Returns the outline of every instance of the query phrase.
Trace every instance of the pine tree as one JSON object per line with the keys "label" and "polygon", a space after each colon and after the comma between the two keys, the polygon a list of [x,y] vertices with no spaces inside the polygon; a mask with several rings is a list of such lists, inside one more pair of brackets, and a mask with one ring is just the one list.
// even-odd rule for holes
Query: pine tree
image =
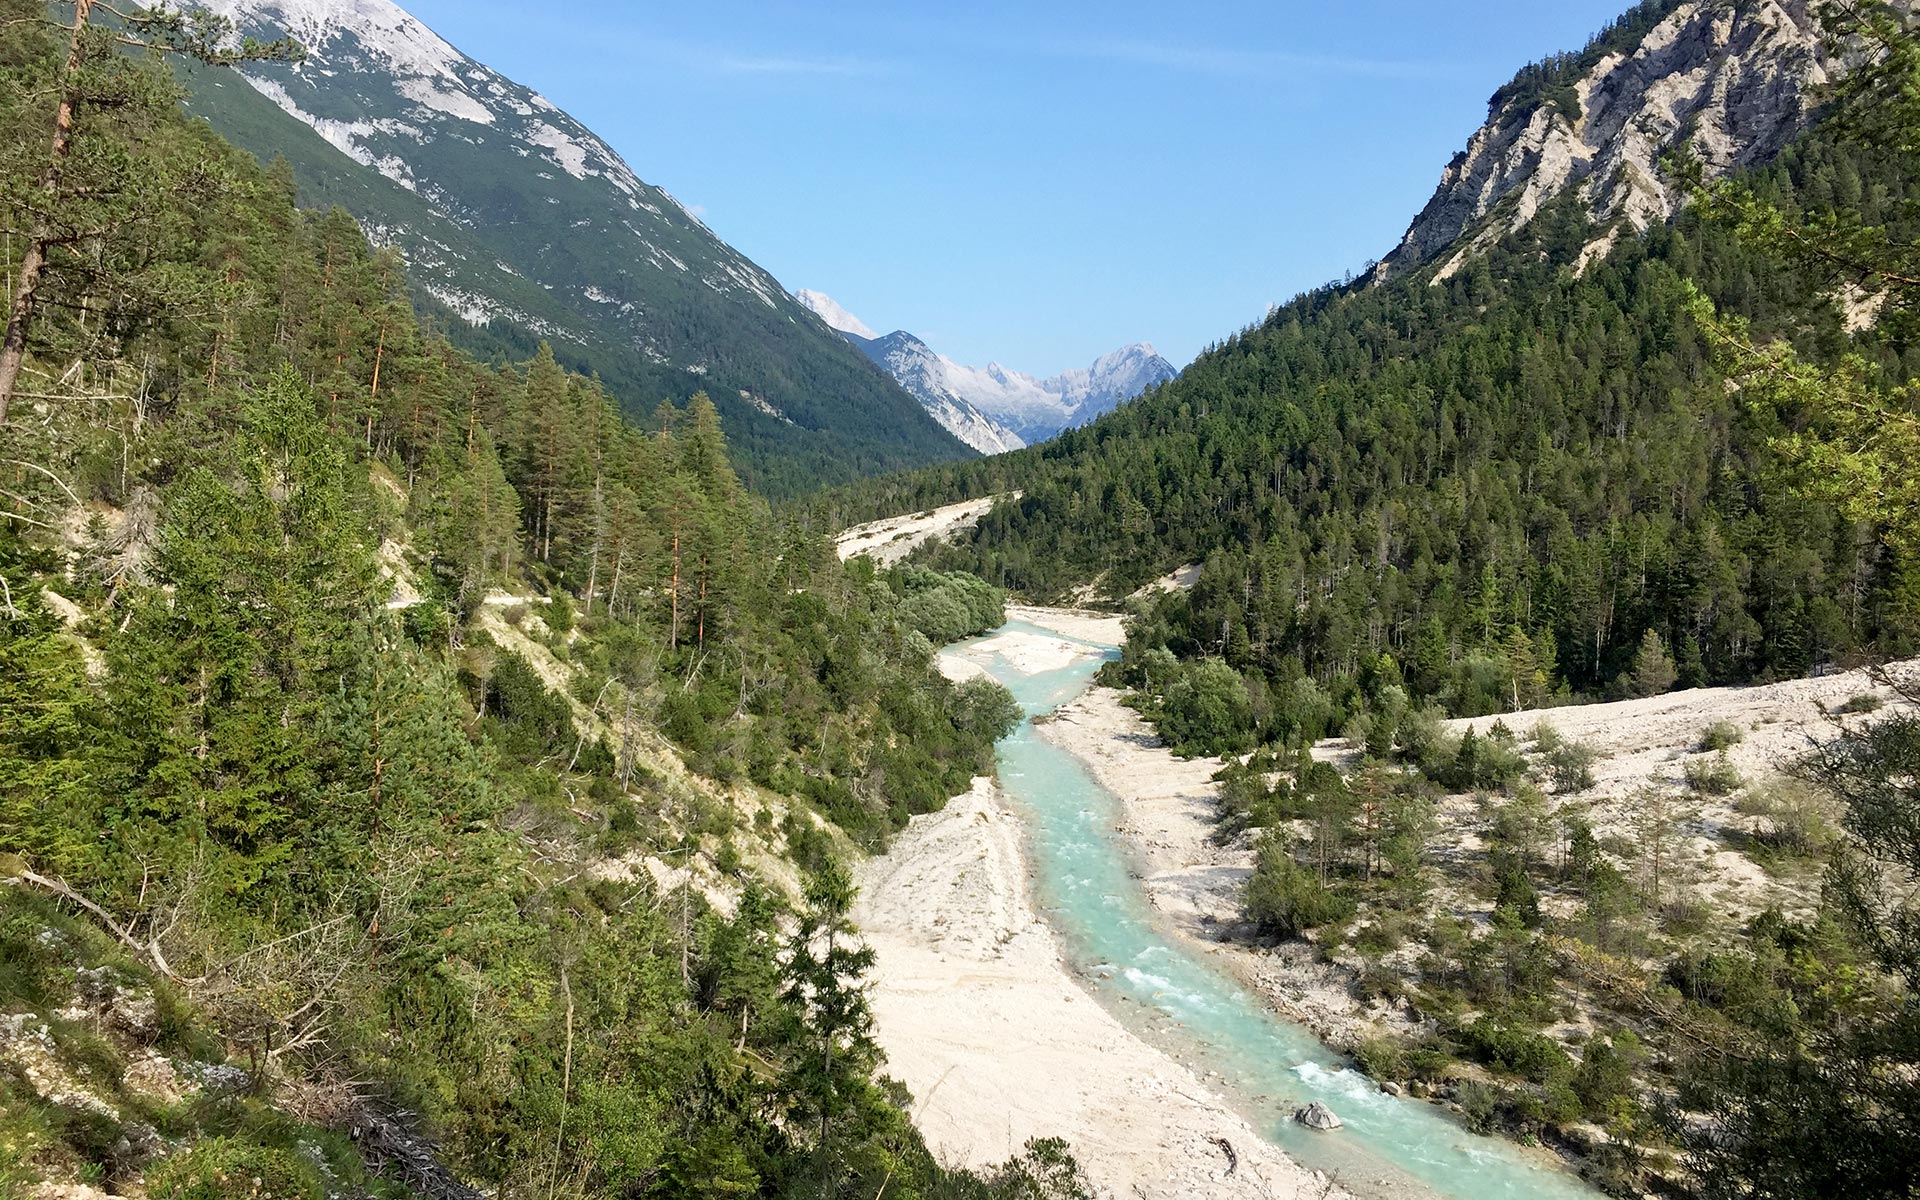
{"label": "pine tree", "polygon": [[817,1125],[816,1151],[824,1154],[830,1143],[834,1120],[852,1111],[879,1054],[870,1034],[872,1019],[860,979],[873,966],[873,950],[859,943],[849,916],[855,893],[851,879],[837,863],[828,862],[805,882],[805,906],[790,942],[781,999],[803,1032],[804,1046],[787,1070],[782,1084],[796,1117]]}
{"label": "pine tree", "polygon": [[[0,427],[5,427],[44,292],[58,275],[97,276],[103,269],[116,271],[123,288],[138,283],[137,275],[112,251],[133,226],[156,219],[181,201],[183,190],[207,191],[209,180],[196,177],[195,164],[150,142],[152,130],[166,127],[181,91],[162,66],[126,52],[131,45],[155,56],[171,53],[214,65],[291,58],[297,50],[289,40],[264,45],[250,39],[235,49],[225,46],[230,24],[202,13],[190,18],[162,7],[115,14],[115,25],[94,23],[95,0],[74,0],[65,31],[66,53],[49,78],[35,79],[21,97],[51,97],[50,132],[40,145],[39,166],[29,190],[4,196],[7,225],[26,231],[25,245],[15,272],[4,337],[0,342]],[[8,26],[49,20],[43,5],[13,0],[0,13]],[[23,111],[29,129],[46,127]],[[54,65],[36,54],[27,63]]]}
{"label": "pine tree", "polygon": [[25,856],[42,872],[56,874],[88,870],[96,850],[87,834],[99,819],[88,805],[94,741],[93,705],[79,654],[40,601],[37,584],[23,571],[11,536],[0,532],[0,778],[9,781],[0,791],[0,849]]}
{"label": "pine tree", "polygon": [[245,397],[244,431],[231,443],[222,472],[203,466],[190,471],[167,492],[156,567],[158,584],[134,605],[127,631],[110,645],[114,708],[135,718],[122,726],[112,752],[129,810],[160,838],[175,830],[203,832],[231,854],[221,864],[225,886],[239,893],[282,870],[292,849],[287,836],[311,816],[324,755],[317,739],[323,709],[352,660],[353,630],[378,609],[374,564],[348,498],[346,459],[321,426],[305,386],[283,368],[260,394]]}
{"label": "pine tree", "polygon": [[551,562],[556,525],[562,518],[563,493],[576,444],[571,389],[567,376],[554,357],[551,346],[543,342],[528,368],[523,410],[526,418],[526,457],[532,486],[530,534],[534,553],[543,563]]}

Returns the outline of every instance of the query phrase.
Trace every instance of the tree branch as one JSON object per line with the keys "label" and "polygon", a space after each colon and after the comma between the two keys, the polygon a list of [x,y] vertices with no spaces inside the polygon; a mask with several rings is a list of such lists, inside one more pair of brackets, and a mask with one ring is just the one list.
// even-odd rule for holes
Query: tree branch
{"label": "tree branch", "polygon": [[116,939],[135,952],[170,979],[183,984],[192,982],[181,977],[166,962],[158,947],[157,940],[150,944],[143,944],[124,926],[103,908],[74,889],[62,879],[46,877],[23,868],[13,880],[0,881],[14,883],[23,882],[73,903],[98,919]]}

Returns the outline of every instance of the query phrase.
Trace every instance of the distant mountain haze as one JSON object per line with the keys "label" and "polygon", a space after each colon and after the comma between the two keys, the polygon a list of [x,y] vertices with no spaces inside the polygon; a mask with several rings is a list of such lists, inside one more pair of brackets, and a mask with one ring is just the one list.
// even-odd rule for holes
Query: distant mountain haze
{"label": "distant mountain haze", "polygon": [[1016,449],[1084,424],[1152,388],[1177,377],[1178,371],[1147,343],[1131,344],[1103,355],[1088,366],[1043,379],[992,362],[985,367],[966,366],[935,352],[925,341],[901,329],[882,337],[823,292],[803,289],[796,297],[876,362],[916,398],[944,428],[974,448],[988,454]]}

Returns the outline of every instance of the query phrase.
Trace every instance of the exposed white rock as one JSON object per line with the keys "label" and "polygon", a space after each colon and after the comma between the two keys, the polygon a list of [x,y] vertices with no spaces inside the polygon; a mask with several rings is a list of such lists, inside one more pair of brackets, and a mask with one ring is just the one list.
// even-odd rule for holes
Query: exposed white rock
{"label": "exposed white rock", "polygon": [[402,79],[397,88],[400,94],[433,111],[455,116],[465,120],[485,125],[493,125],[495,118],[493,112],[463,89],[446,89],[425,78]]}
{"label": "exposed white rock", "polygon": [[1293,1117],[1296,1122],[1309,1128],[1321,1131],[1329,1131],[1341,1128],[1344,1122],[1320,1101],[1314,1101],[1306,1106],[1295,1111]]}
{"label": "exposed white rock", "polygon": [[961,502],[922,512],[888,518],[848,528],[834,538],[839,557],[844,560],[860,555],[868,556],[881,566],[896,564],[921,545],[931,541],[948,539],[976,525],[999,499],[1017,500],[1021,493],[1013,492],[1003,496],[989,496]]}
{"label": "exposed white rock", "polygon": [[1379,279],[1444,259],[1437,276],[1445,280],[1474,254],[1528,224],[1550,200],[1574,188],[1597,223],[1610,225],[1580,259],[1581,269],[1610,249],[1622,226],[1639,231],[1673,216],[1685,197],[1661,161],[1682,142],[1692,149],[1710,178],[1769,159],[1806,126],[1819,90],[1838,66],[1824,47],[1806,0],[1766,0],[1738,5],[1686,0],[1629,51],[1606,54],[1572,85],[1580,111],[1565,114],[1549,99],[1498,107],[1444,172],[1438,190],[1375,275]]}

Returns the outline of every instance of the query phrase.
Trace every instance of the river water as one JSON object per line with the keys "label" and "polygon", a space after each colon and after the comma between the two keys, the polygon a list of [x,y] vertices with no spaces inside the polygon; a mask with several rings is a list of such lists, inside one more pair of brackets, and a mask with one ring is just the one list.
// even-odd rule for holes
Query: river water
{"label": "river water", "polygon": [[[1120,804],[1074,757],[1038,737],[1029,720],[999,745],[1000,782],[1028,827],[1028,852],[1036,899],[1074,965],[1099,1000],[1145,1037],[1209,1078],[1260,1131],[1297,1161],[1327,1172],[1359,1195],[1384,1198],[1425,1197],[1449,1200],[1588,1200],[1599,1195],[1546,1156],[1502,1140],[1475,1136],[1427,1102],[1388,1096],[1305,1029],[1274,1014],[1254,993],[1191,946],[1157,927],[1119,836]],[[1055,669],[1027,671],[992,650],[990,637],[956,647],[1012,691],[1029,718],[1048,714],[1082,694],[1114,647],[1079,641],[1104,656]],[[1293,1109],[1317,1098],[1346,1123],[1332,1134],[1308,1130],[1290,1120]],[[1078,641],[1022,622],[1011,622],[1000,631]]]}

